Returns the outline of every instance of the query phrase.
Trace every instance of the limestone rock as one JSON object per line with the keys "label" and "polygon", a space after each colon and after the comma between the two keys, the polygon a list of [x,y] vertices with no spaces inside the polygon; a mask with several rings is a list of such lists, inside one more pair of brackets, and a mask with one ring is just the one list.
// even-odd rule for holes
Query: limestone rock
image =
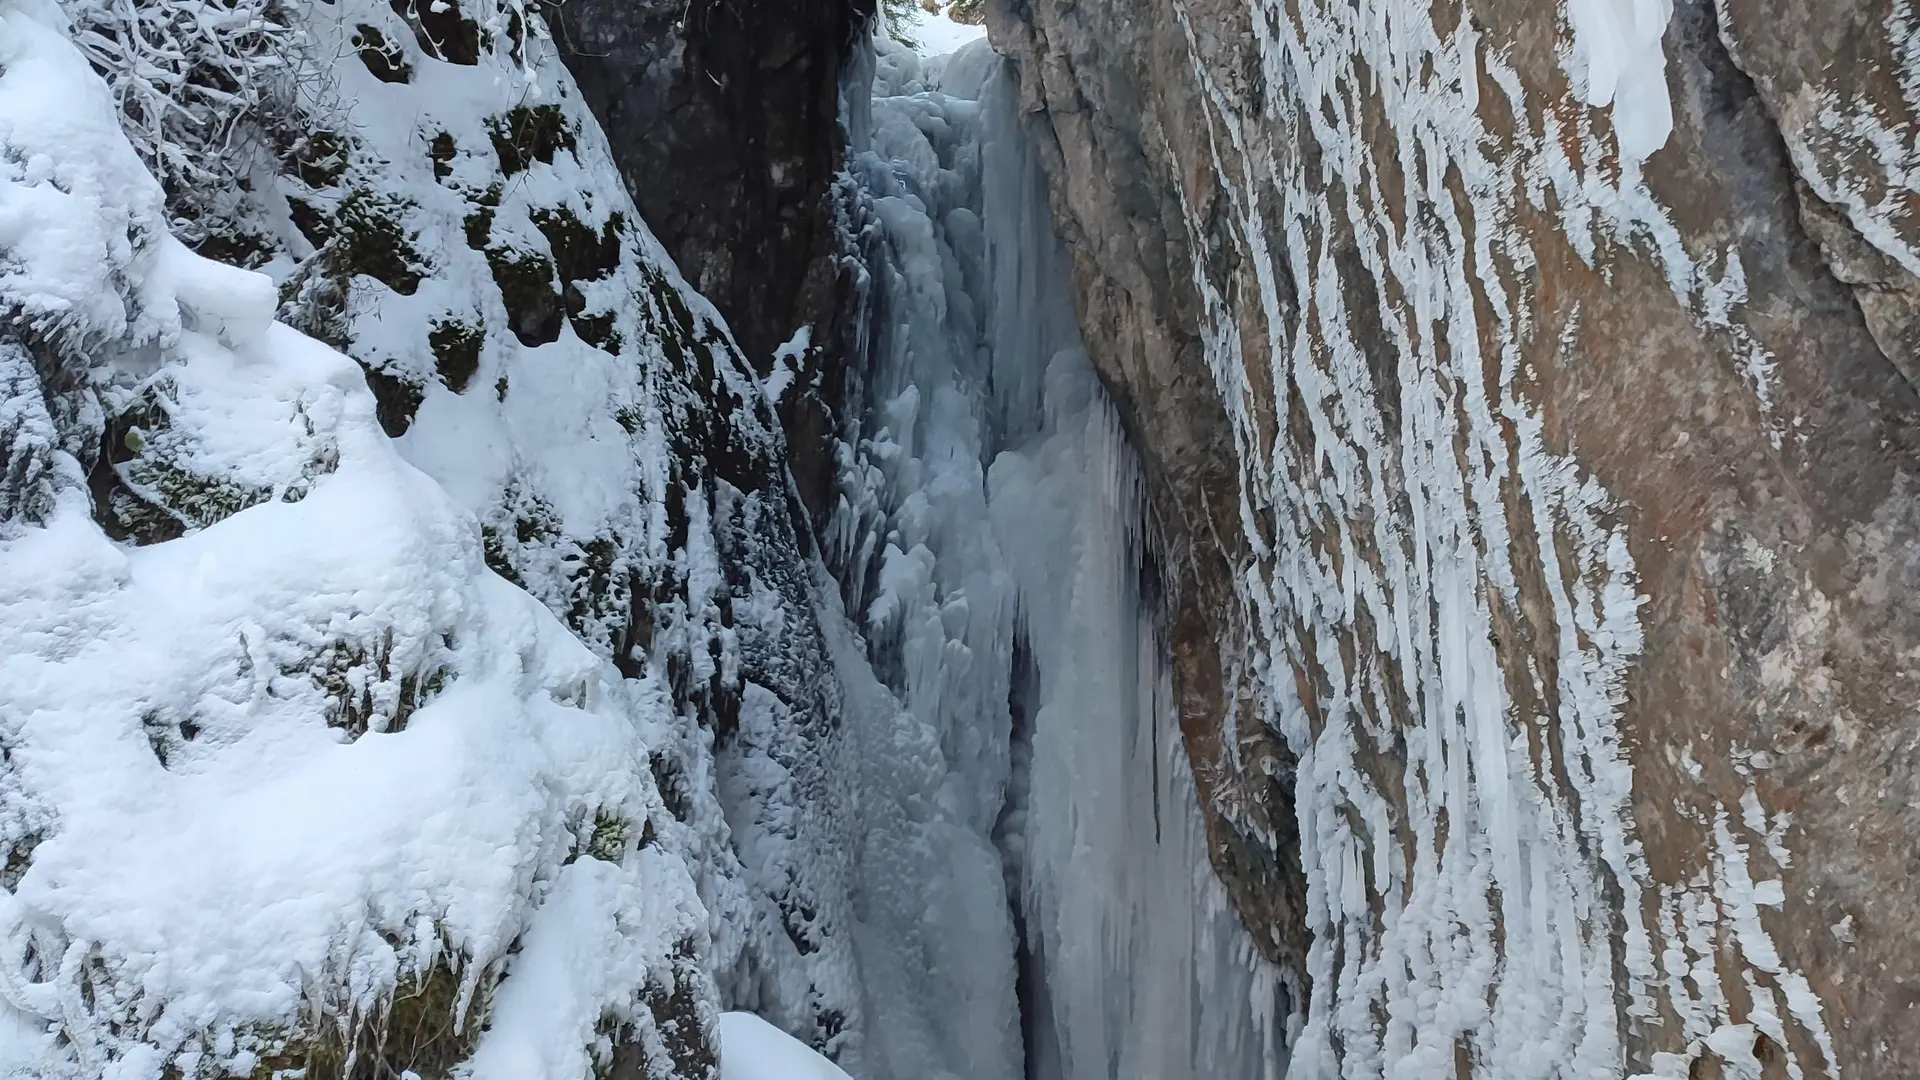
{"label": "limestone rock", "polygon": [[1142,452],[1179,573],[1176,688],[1220,870],[1251,928],[1310,988],[1296,1060],[1352,1073],[1562,1075],[1903,1075],[1920,1066],[1917,753],[1911,686],[1920,653],[1913,322],[1912,62],[1903,6],[1677,2],[1659,50],[1609,54],[1595,28],[1631,28],[1631,5],[1471,3],[1004,0],[989,11],[994,44],[1015,59],[1075,271],[1082,330]]}

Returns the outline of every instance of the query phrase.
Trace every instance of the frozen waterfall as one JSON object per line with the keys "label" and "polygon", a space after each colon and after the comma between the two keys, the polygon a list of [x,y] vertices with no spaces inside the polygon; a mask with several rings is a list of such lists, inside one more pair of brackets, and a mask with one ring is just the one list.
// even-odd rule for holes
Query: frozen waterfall
{"label": "frozen waterfall", "polygon": [[1043,182],[1020,127],[1012,79],[984,42],[931,62],[882,41],[848,80],[849,241],[863,253],[865,364],[854,376],[855,429],[839,450],[841,499],[826,554],[839,575],[845,618],[830,618],[854,769],[854,902],[865,1036],[846,1047],[841,1063],[859,1080],[1172,1080],[1276,1077],[1284,1072],[1285,1002],[1277,973],[1261,962],[1210,870],[1190,771],[1170,702],[1167,649],[1156,626],[1161,584],[1137,460],[1077,337],[1064,256],[1053,233]]}

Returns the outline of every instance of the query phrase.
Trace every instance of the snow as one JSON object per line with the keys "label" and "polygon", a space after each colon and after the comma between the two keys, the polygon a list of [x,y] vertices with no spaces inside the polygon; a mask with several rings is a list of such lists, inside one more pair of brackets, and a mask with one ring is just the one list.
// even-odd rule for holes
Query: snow
{"label": "snow", "polygon": [[758,1016],[744,1012],[726,1012],[719,1019],[721,1080],[850,1080],[849,1076],[826,1058]]}
{"label": "snow", "polygon": [[[646,996],[674,984],[718,1025],[727,1080],[1278,1077],[1294,1058],[1302,1075],[1428,1075],[1452,1069],[1457,1044],[1513,1076],[1618,1075],[1617,1003],[1670,1006],[1692,1043],[1735,1059],[1743,1030],[1832,1054],[1811,984],[1781,961],[1761,917],[1790,900],[1753,857],[1785,867],[1784,820],[1751,799],[1717,819],[1714,851],[1685,886],[1651,884],[1632,831],[1620,677],[1640,647],[1634,569],[1605,491],[1547,445],[1508,351],[1521,335],[1490,253],[1528,265],[1500,200],[1551,202],[1582,258],[1641,244],[1699,318],[1724,324],[1745,294],[1737,259],[1689,255],[1637,171],[1667,136],[1663,0],[1572,0],[1575,92],[1613,115],[1620,173],[1569,159],[1548,120],[1526,176],[1495,176],[1471,96],[1518,85],[1465,20],[1444,43],[1423,15],[1311,2],[1252,21],[1267,83],[1334,95],[1328,109],[1273,94],[1274,123],[1310,128],[1347,202],[1255,151],[1245,120],[1198,60],[1223,207],[1258,274],[1257,310],[1238,313],[1198,267],[1209,368],[1233,421],[1247,519],[1275,519],[1242,583],[1268,721],[1295,750],[1316,996],[1298,1001],[1257,953],[1214,874],[1144,563],[1154,544],[1135,456],[1076,336],[1065,267],[1008,75],[974,28],[915,15],[923,56],[881,39],[849,96],[850,239],[870,257],[872,338],[855,397],[872,405],[838,455],[842,495],[825,566],[774,552],[784,496],[676,474],[670,443],[702,415],[741,402],[719,425],[755,453],[778,453],[769,408],[805,376],[813,338],[800,327],[758,380],[634,214],[601,136],[551,55],[428,63],[388,5],[358,0],[311,8],[315,56],[341,55],[363,21],[410,51],[413,80],[386,84],[350,61],[326,66],[352,144],[344,183],[389,198],[426,274],[407,294],[364,274],[349,282],[346,337],[355,358],[422,391],[407,433],[386,438],[359,363],[272,320],[277,284],[312,249],[288,216],[295,197],[330,211],[346,196],[285,176],[252,207],[279,245],[268,276],[201,260],[166,232],[162,194],[48,0],[0,2],[0,305],[91,365],[106,407],[156,401],[169,462],[259,496],[251,505],[144,548],[110,542],[89,514],[78,462],[26,350],[0,342],[0,439],[26,449],[22,511],[0,531],[0,840],[33,860],[0,903],[0,1077],[246,1074],[286,1042],[372,1017],[430,970],[491,1003],[466,1068],[475,1079],[572,1080],[605,1063],[606,1021],[658,1043]],[[598,349],[567,319],[551,341],[522,341],[464,221],[500,174],[489,123],[526,102],[555,105],[573,139],[496,190],[485,247],[551,258],[550,213],[619,240],[615,264],[580,293],[623,344]],[[1332,37],[1363,50],[1395,136],[1432,158],[1420,229],[1399,237],[1352,194],[1380,195],[1336,88],[1357,84]],[[1523,530],[1544,555],[1542,634],[1555,645],[1556,715],[1520,716],[1489,638],[1494,610],[1519,588],[1509,548]],[[1399,280],[1406,303],[1382,306],[1399,350],[1404,417],[1389,431],[1323,234],[1351,225],[1367,272]],[[738,700],[738,728],[722,740],[674,702],[670,658]],[[1261,442],[1252,385],[1297,395],[1317,456]],[[1380,700],[1411,702],[1398,792],[1368,771]],[[468,387],[442,378],[428,335],[456,321],[483,339]],[[651,646],[631,637],[628,588],[671,596]],[[1326,328],[1316,342],[1287,331],[1282,271]],[[1310,666],[1337,688],[1316,728],[1292,688]],[[690,387],[667,355],[692,344],[716,362],[713,382]],[[1548,781],[1528,746],[1533,731],[1571,765],[1565,788]],[[663,760],[680,772],[682,810],[669,814],[653,779]],[[1406,313],[1450,313],[1446,355]],[[1358,665],[1340,649],[1363,621],[1382,630]],[[691,340],[665,340],[661,304],[685,306]],[[594,593],[588,553],[622,586]],[[1620,928],[1591,914],[1619,894]],[[1458,164],[1464,203],[1436,179]],[[1035,1039],[1022,1045],[1018,974]],[[838,1067],[776,1030],[819,1041]]]}
{"label": "snow", "polygon": [[15,1],[0,10],[0,142],[9,152],[0,159],[0,243],[9,253],[0,264],[0,295],[33,323],[85,329],[104,335],[153,335],[177,324],[177,314],[157,298],[139,308],[153,323],[129,330],[125,305],[127,279],[140,280],[156,253],[137,248],[127,226],[150,236],[163,220],[160,188],[120,132],[112,99],[62,33],[65,21],[49,0]]}
{"label": "snow", "polygon": [[[347,173],[401,196],[416,250],[435,271],[409,296],[359,277],[351,303],[355,350],[422,387],[423,403],[397,448],[479,519],[520,582],[603,656],[627,664],[634,722],[655,727],[654,757],[676,780],[678,812],[651,815],[661,848],[684,861],[698,884],[705,931],[692,939],[688,994],[753,1011],[839,1054],[863,1032],[849,923],[845,820],[853,816],[843,745],[824,729],[840,694],[818,638],[807,563],[791,535],[781,446],[769,399],[806,363],[810,334],[798,331],[762,383],[711,306],[685,283],[636,213],[604,137],[551,49],[533,41],[522,73],[501,45],[471,68],[417,58],[410,84],[385,84],[354,64],[337,65],[361,145]],[[486,246],[522,257],[561,259],[561,247],[541,222],[562,214],[620,245],[603,277],[579,284],[590,314],[607,319],[617,342],[596,348],[568,318],[551,341],[525,342],[514,329],[485,254],[471,244],[465,222],[498,186]],[[504,177],[492,141],[499,119],[532,102],[557,110],[573,143]],[[318,48],[340,50],[363,21],[404,42],[412,32],[381,3],[347,0],[312,10]],[[443,319],[485,329],[478,368],[462,393],[439,379],[427,335]],[[767,476],[714,475],[740,459],[770,463]],[[436,162],[424,151],[444,133],[456,147],[451,161]],[[726,696],[739,701],[739,729],[723,731]],[[312,198],[283,178],[287,195]],[[631,1016],[645,1038],[645,1014]]]}
{"label": "snow", "polygon": [[[109,542],[76,487],[63,489],[43,524],[0,538],[0,738],[8,746],[6,843],[33,856],[13,890],[0,895],[0,1063],[11,1075],[148,1077],[240,1074],[294,1043],[378,1016],[401,990],[439,967],[458,979],[463,1002],[505,970],[471,1064],[473,1077],[582,1077],[604,1020],[672,976],[663,963],[684,940],[704,945],[707,918],[683,859],[641,846],[639,823],[664,815],[646,762],[671,729],[663,704],[583,644],[544,605],[488,569],[474,512],[395,452],[356,362],[271,319],[278,294],[268,277],[199,259],[161,229],[160,191],[118,130],[111,100],[61,32],[62,18],[34,0],[0,2],[0,209],[10,246],[0,296],[75,342],[90,342],[110,384],[160,392],[196,474],[268,489],[268,498],[177,539],[135,548]],[[599,821],[625,822],[624,840],[583,853]],[[366,703],[358,725],[342,717],[343,699]]]}
{"label": "snow", "polygon": [[761,386],[770,404],[777,405],[785,392],[805,369],[807,357],[812,347],[811,326],[801,326],[788,340],[776,349],[773,355],[773,371],[761,382]]}

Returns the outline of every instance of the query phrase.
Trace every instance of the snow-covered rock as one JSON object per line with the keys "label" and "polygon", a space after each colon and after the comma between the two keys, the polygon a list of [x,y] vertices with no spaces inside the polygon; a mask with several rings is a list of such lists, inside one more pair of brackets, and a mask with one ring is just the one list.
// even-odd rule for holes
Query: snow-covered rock
{"label": "snow-covered rock", "polygon": [[[722,321],[678,275],[635,213],[601,137],[530,14],[352,3],[295,8],[298,126],[276,113],[237,134],[261,148],[246,188],[217,215],[152,178],[178,146],[126,138],[124,113],[68,36],[112,37],[121,8],[8,2],[0,45],[0,304],[8,319],[0,347],[0,559],[8,602],[0,835],[8,845],[5,1066],[24,1076],[188,1076],[348,1067],[557,1078],[610,1069],[695,1078],[713,1068],[712,1023],[722,999],[747,1003],[824,1043],[853,1013],[836,890],[847,877],[821,833],[832,811],[834,685],[823,676],[805,545],[772,411]],[[196,242],[259,270],[202,259],[168,233],[169,213],[192,213]]]}

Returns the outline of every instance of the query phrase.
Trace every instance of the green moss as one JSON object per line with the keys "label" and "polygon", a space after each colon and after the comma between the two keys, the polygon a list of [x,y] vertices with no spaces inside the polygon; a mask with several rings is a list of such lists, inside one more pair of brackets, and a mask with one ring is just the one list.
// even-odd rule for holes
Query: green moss
{"label": "green moss", "polygon": [[296,197],[288,197],[290,218],[301,233],[316,249],[323,248],[335,234],[330,216],[307,200]]}
{"label": "green moss", "polygon": [[477,64],[481,48],[481,31],[477,22],[463,15],[456,0],[390,0],[390,8],[412,28],[420,48],[431,57],[468,67]]}
{"label": "green moss", "polygon": [[471,1054],[486,1023],[495,976],[490,971],[480,979],[480,989],[462,1009],[462,978],[444,961],[407,977],[378,1015],[356,1018],[344,1027],[332,1018],[318,1018],[314,1030],[281,1039],[273,1052],[263,1055],[249,1080],[386,1080],[411,1074],[422,1080],[448,1080]]}
{"label": "green moss", "polygon": [[10,892],[15,890],[31,865],[34,853],[44,837],[38,832],[23,835],[7,846],[4,864],[0,866],[0,886]]}
{"label": "green moss", "polygon": [[116,507],[121,518],[137,533],[149,530],[158,534],[170,531],[172,526],[164,523],[167,518],[193,528],[202,528],[269,499],[272,489],[247,487],[195,472],[165,460],[141,459],[126,469],[127,478],[144,490],[139,496],[128,491],[124,500]]}
{"label": "green moss", "polygon": [[399,438],[408,430],[424,398],[424,388],[401,375],[362,362],[361,365],[376,402],[376,417],[389,438]]}
{"label": "green moss", "polygon": [[548,241],[558,271],[564,281],[594,281],[606,278],[619,266],[621,252],[620,232],[623,224],[623,215],[613,213],[598,231],[585,225],[570,208],[563,206],[554,208],[536,208],[530,212],[531,219]]}
{"label": "green moss", "polygon": [[564,566],[571,600],[568,611],[568,623],[577,632],[590,638],[599,636],[591,632],[591,624],[600,619],[620,615],[627,608],[627,593],[614,573],[620,550],[611,538],[597,537],[579,545],[565,557]]}
{"label": "green moss", "polygon": [[496,382],[495,387],[496,399],[503,403],[509,389],[509,379],[506,374],[502,374]]}
{"label": "green moss", "polygon": [[551,164],[559,150],[572,150],[575,145],[575,134],[558,105],[544,104],[535,106],[520,106],[490,120],[490,134],[504,174],[510,176],[525,170],[535,161]]}
{"label": "green moss", "polygon": [[510,519],[510,533],[504,532],[498,524],[487,524],[482,527],[483,552],[488,565],[501,576],[524,588],[526,584],[519,571],[517,553],[522,546],[550,546],[560,535],[558,518],[552,506],[517,483],[510,486],[504,497],[505,506],[512,515]]}
{"label": "green moss", "polygon": [[402,295],[413,295],[422,280],[424,261],[413,246],[415,235],[408,232],[402,222],[409,204],[395,197],[379,195],[368,189],[358,189],[342,200],[334,218],[333,240],[344,270],[375,278]]}
{"label": "green moss", "polygon": [[356,26],[351,43],[370,73],[378,80],[389,83],[409,83],[412,76],[412,69],[404,50],[396,43],[389,43],[378,28],[364,23]]}
{"label": "green moss", "polygon": [[644,414],[638,409],[632,406],[623,406],[615,412],[615,419],[629,435],[637,434],[644,423]]}
{"label": "green moss", "polygon": [[623,818],[603,810],[596,813],[585,842],[578,847],[570,859],[585,856],[617,864],[624,854],[629,840],[633,835],[632,824]]}
{"label": "green moss", "polygon": [[488,567],[501,577],[524,590],[526,584],[513,561],[510,550],[499,529],[492,525],[482,525],[483,556]]}
{"label": "green moss", "polygon": [[290,156],[290,166],[299,180],[310,188],[318,190],[330,187],[339,181],[348,168],[350,143],[336,132],[321,130],[304,135],[294,143]]}
{"label": "green moss", "polygon": [[403,731],[414,712],[443,691],[447,677],[445,669],[428,661],[413,670],[397,670],[394,664],[394,637],[390,627],[369,647],[341,641],[322,650],[308,662],[303,673],[328,696],[331,703],[326,723],[356,739],[369,732],[390,733]]}
{"label": "green moss", "polygon": [[[193,441],[174,429],[165,403],[174,391],[170,381],[158,380],[107,420],[99,457],[89,475],[96,520],[113,539],[143,545],[167,541],[226,518],[272,497],[273,489],[238,484],[225,477],[205,473],[196,468]],[[332,470],[332,460],[317,459],[307,465],[309,476]]]}
{"label": "green moss", "polygon": [[589,313],[584,292],[577,283],[602,280],[611,275],[620,264],[622,217],[615,213],[597,230],[587,226],[567,207],[535,209],[530,216],[548,241],[559,278],[563,285],[562,302],[576,335],[585,342],[617,355],[621,342],[614,328],[615,318],[611,312]]}
{"label": "green moss", "polygon": [[446,180],[452,174],[452,163],[457,153],[457,144],[451,133],[443,131],[435,135],[429,144],[429,157],[432,162],[436,180]]}
{"label": "green moss", "polygon": [[304,261],[281,285],[278,317],[292,327],[344,353],[349,345],[349,321],[347,317],[347,285],[339,275],[327,273],[326,261],[320,253]]}
{"label": "green moss", "polygon": [[619,355],[622,340],[615,328],[615,316],[611,313],[587,314],[584,294],[574,285],[569,283],[563,293],[563,301],[571,325],[577,337],[586,343],[614,355]]}
{"label": "green moss", "polygon": [[222,262],[248,268],[257,268],[264,265],[277,254],[277,247],[271,239],[258,232],[238,228],[228,231],[211,232],[193,247],[197,254]]}
{"label": "green moss", "polygon": [[508,315],[510,328],[521,343],[529,348],[557,341],[565,318],[565,312],[560,291],[555,286],[555,270],[552,261],[544,255],[503,248],[489,248],[486,256]]}
{"label": "green moss", "polygon": [[484,206],[475,209],[463,218],[463,228],[467,243],[473,250],[483,250],[487,248],[495,215],[494,208]]}
{"label": "green moss", "polygon": [[437,370],[444,384],[456,393],[463,393],[478,368],[485,339],[484,327],[453,321],[435,321],[429,334],[429,343],[435,357]]}
{"label": "green moss", "polygon": [[496,211],[502,196],[502,186],[496,182],[479,194],[472,196],[471,208],[463,223],[468,246],[477,251],[483,251],[487,248]]}

